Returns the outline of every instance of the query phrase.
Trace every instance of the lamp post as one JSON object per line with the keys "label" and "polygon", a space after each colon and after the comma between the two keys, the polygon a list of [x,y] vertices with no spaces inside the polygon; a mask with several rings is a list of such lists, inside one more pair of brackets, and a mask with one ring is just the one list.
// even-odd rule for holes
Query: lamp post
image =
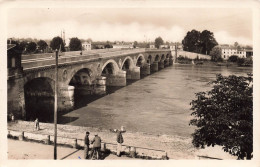
{"label": "lamp post", "polygon": [[58,83],[58,51],[56,48],[55,53],[56,53],[55,60],[56,61],[55,68],[55,92],[54,107],[54,160],[58,159],[57,158],[57,143],[56,145],[57,141],[57,99]]}

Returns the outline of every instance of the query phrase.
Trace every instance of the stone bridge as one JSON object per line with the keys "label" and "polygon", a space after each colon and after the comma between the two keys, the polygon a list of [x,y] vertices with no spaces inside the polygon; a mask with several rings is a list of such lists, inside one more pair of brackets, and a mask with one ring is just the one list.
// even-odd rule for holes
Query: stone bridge
{"label": "stone bridge", "polygon": [[[81,95],[101,95],[106,94],[107,87],[118,86],[126,86],[128,80],[138,80],[142,76],[148,75],[173,64],[173,57],[170,50],[164,49],[107,49],[100,50],[67,52],[59,53],[58,78],[58,111],[73,110],[76,96],[81,98]],[[16,118],[28,120],[36,119],[34,118],[39,116],[39,112],[46,112],[40,116],[45,117],[48,115],[53,115],[54,92],[55,78],[55,53],[48,54],[21,55],[21,68],[8,68],[8,113],[14,114]],[[45,111],[34,111],[40,108],[45,108]],[[49,105],[49,109],[45,107]]]}

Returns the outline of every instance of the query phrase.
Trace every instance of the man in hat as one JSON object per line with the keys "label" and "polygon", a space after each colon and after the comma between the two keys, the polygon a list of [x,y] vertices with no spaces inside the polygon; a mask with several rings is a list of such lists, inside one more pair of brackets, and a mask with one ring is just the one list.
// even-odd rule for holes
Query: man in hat
{"label": "man in hat", "polygon": [[91,134],[87,131],[85,136],[84,143],[84,159],[88,159],[89,158],[88,154],[89,150],[89,134]]}
{"label": "man in hat", "polygon": [[93,151],[92,155],[94,152],[97,153],[97,157],[95,158],[100,159],[100,154],[101,156],[100,152],[101,148],[101,139],[96,132],[94,139],[91,141],[91,144],[93,144]]}

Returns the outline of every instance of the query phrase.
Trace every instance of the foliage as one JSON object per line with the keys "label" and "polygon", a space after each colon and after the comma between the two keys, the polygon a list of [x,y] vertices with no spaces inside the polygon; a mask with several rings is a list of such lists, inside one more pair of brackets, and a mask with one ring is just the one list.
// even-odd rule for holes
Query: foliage
{"label": "foliage", "polygon": [[188,31],[186,35],[182,41],[183,46],[183,50],[186,51],[192,52],[199,53],[200,37],[200,32],[196,30],[191,30],[193,31]]}
{"label": "foliage", "polygon": [[164,42],[162,38],[161,37],[157,37],[155,40],[155,47],[157,48],[161,47],[159,46],[162,45]]}
{"label": "foliage", "polygon": [[234,55],[233,55],[229,57],[229,61],[232,62],[237,62],[238,58],[238,56]]}
{"label": "foliage", "polygon": [[219,46],[215,46],[210,52],[211,60],[216,62],[217,61],[222,61],[221,55],[222,53],[221,52],[221,48]]}
{"label": "foliage", "polygon": [[24,51],[28,44],[26,41],[23,41],[19,43],[20,46],[23,51]]}
{"label": "foliage", "polygon": [[238,66],[252,66],[253,62],[253,61],[251,57],[247,58],[238,58],[237,62]]}
{"label": "foliage", "polygon": [[26,51],[29,53],[35,52],[37,45],[35,42],[32,42],[28,43],[28,44],[26,48]]}
{"label": "foliage", "polygon": [[240,159],[246,158],[251,160],[253,149],[253,79],[250,73],[247,77],[231,75],[227,77],[218,74],[215,81],[212,82],[213,86],[212,91],[196,93],[196,100],[192,100],[191,105],[192,105],[191,110],[194,111],[190,114],[196,118],[190,120],[190,125],[196,126],[197,128],[193,134],[192,133],[193,138],[192,142],[195,147],[201,147],[218,145],[223,146],[224,151],[228,152],[233,155],[236,155]]}
{"label": "foliage", "polygon": [[82,44],[80,40],[76,37],[72,38],[71,37],[69,45],[70,51],[78,51],[82,49]]}
{"label": "foliage", "polygon": [[217,41],[215,40],[214,35],[213,33],[207,30],[204,30],[200,35],[200,45],[202,48],[201,53],[204,54],[209,54],[213,47],[216,47],[214,46],[218,45]]}
{"label": "foliage", "polygon": [[46,49],[48,45],[47,44],[44,40],[40,40],[37,42],[37,46],[38,45],[40,50],[42,50],[42,51]]}
{"label": "foliage", "polygon": [[237,64],[240,66],[242,66],[244,64],[245,60],[244,58],[238,58],[237,60]]}
{"label": "foliage", "polygon": [[51,48],[53,48],[51,49],[55,51],[56,49],[59,50],[61,45],[61,51],[65,52],[63,51],[65,51],[64,44],[64,43],[61,37],[57,36],[58,37],[55,37],[51,40],[50,45]]}
{"label": "foliage", "polygon": [[200,31],[194,30],[190,31],[188,31],[186,35],[182,41],[183,46],[183,50],[186,51],[198,53],[207,54],[212,50],[212,48],[218,44],[214,37],[214,34],[211,32],[207,30],[205,30],[200,33]]}
{"label": "foliage", "polygon": [[185,57],[181,55],[177,57],[177,62],[181,64],[191,64],[192,60],[192,59]]}
{"label": "foliage", "polygon": [[113,48],[113,44],[112,46],[111,42],[107,41],[104,47],[105,48]]}
{"label": "foliage", "polygon": [[133,47],[136,48],[138,44],[137,40],[136,42],[135,40],[134,43]]}

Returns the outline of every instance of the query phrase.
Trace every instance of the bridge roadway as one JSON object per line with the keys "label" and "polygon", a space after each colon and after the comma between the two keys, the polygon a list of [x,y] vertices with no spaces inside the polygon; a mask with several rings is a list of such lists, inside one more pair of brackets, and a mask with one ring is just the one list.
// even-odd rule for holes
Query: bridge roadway
{"label": "bridge roadway", "polygon": [[[136,49],[123,49],[125,50],[119,49],[101,49],[97,50],[83,51],[65,52],[59,53],[59,65],[62,65],[70,63],[81,62],[87,62],[97,60],[100,58],[111,58],[124,55],[133,54],[143,53],[147,50],[144,48]],[[25,71],[27,70],[55,66],[55,53],[45,53],[47,54],[42,54],[36,55],[38,54],[30,55],[22,55],[22,64],[23,68]],[[83,52],[82,53],[82,54],[79,53]]]}

